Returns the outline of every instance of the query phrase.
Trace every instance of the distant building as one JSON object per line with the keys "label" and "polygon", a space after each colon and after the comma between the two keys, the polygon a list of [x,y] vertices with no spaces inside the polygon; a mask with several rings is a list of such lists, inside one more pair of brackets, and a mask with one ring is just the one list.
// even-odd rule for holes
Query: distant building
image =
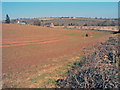
{"label": "distant building", "polygon": [[51,22],[50,27],[54,27],[54,24],[52,23]]}
{"label": "distant building", "polygon": [[75,19],[76,19],[76,17],[72,17]]}
{"label": "distant building", "polygon": [[27,24],[23,21],[19,21],[15,24]]}

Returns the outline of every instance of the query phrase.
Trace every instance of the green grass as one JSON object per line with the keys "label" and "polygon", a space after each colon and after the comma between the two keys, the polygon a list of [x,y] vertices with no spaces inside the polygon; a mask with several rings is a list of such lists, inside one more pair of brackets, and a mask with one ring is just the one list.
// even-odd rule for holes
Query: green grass
{"label": "green grass", "polygon": [[[80,59],[71,59],[73,60],[68,61],[70,60],[65,60],[64,64],[62,66],[56,65],[54,69],[53,69],[50,73],[49,68],[48,66],[48,71],[46,72],[41,72],[39,76],[37,73],[32,76],[31,77],[29,80],[30,82],[36,84],[34,83],[39,83],[40,80],[41,82],[39,86],[38,85],[35,87],[45,88],[46,87],[50,88],[48,87],[54,87],[54,86],[56,82],[55,81],[59,78],[63,78],[63,76],[65,76],[68,70],[73,66],[75,61],[80,61]],[[47,71],[47,68],[46,69]]]}
{"label": "green grass", "polygon": [[4,45],[12,45],[10,44],[1,44]]}

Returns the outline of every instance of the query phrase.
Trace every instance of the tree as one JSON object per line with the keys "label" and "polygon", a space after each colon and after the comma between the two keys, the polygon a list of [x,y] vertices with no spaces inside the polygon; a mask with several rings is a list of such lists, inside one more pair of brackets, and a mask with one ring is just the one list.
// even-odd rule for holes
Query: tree
{"label": "tree", "polygon": [[120,16],[118,19],[118,29],[119,29],[118,33],[120,33]]}
{"label": "tree", "polygon": [[86,22],[83,26],[87,26]]}
{"label": "tree", "polygon": [[10,19],[8,15],[9,14],[6,14],[6,18],[5,23],[9,23],[8,24],[10,23]]}
{"label": "tree", "polygon": [[39,20],[40,19],[34,19],[34,20],[33,24],[37,26],[40,26],[41,24]]}
{"label": "tree", "polygon": [[95,19],[98,19],[96,16]]}

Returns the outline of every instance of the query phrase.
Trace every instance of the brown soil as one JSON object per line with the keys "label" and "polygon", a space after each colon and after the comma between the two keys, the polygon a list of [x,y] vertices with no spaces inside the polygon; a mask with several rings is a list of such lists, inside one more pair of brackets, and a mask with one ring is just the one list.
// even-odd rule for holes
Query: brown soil
{"label": "brown soil", "polygon": [[[101,42],[103,42],[107,40],[107,38],[112,35],[101,32],[87,31],[72,30],[66,29],[58,29],[43,27],[34,26],[26,25],[21,25],[7,24],[3,24],[2,36],[2,40],[3,42],[1,48],[2,46],[2,67],[3,73],[9,74],[14,73],[20,72],[22,71],[31,69],[33,66],[37,66],[41,67],[42,65],[52,63],[51,60],[52,59],[53,61],[56,57],[59,60],[60,57],[69,57],[78,56],[76,55],[82,56],[86,54],[87,53],[82,51],[84,51],[83,48],[89,48],[99,44]],[[86,32],[87,33],[91,36],[89,37],[85,37]]]}

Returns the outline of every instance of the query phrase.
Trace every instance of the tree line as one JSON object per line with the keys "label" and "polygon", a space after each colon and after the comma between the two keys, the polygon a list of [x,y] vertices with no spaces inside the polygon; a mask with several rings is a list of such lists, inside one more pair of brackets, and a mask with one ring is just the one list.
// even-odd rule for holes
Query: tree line
{"label": "tree line", "polygon": [[[56,26],[117,26],[117,24],[119,24],[114,21],[107,21],[109,20],[100,21],[86,20],[88,21],[80,20],[75,20],[77,21],[73,20],[67,21],[64,22],[64,20],[60,22],[59,20],[39,20],[38,18],[34,18],[32,24],[38,26],[43,26],[50,25],[50,23],[53,23],[55,27]],[[8,14],[6,14],[6,18],[5,23],[9,24],[10,22],[10,16],[9,18]],[[85,23],[80,23],[81,21]]]}

